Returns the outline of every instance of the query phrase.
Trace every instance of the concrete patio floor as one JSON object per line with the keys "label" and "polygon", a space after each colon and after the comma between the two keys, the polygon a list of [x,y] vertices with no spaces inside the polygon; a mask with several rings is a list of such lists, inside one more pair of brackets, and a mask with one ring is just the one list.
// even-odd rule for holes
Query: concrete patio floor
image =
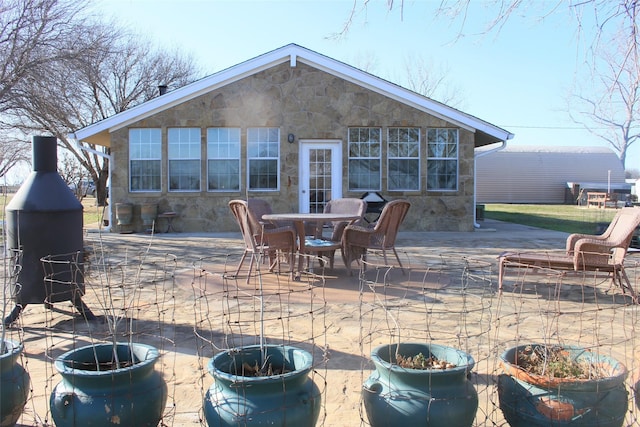
{"label": "concrete patio floor", "polygon": [[[633,390],[638,378],[638,308],[603,278],[566,275],[536,275],[515,270],[506,280],[504,293],[497,293],[497,256],[504,251],[563,250],[567,234],[485,219],[477,231],[466,233],[438,232],[400,232],[396,246],[407,271],[404,275],[398,268],[375,268],[383,262],[378,253],[370,256],[368,273],[348,275],[337,253],[335,271],[314,269],[315,275],[304,275],[299,283],[285,275],[264,273],[251,279],[225,280],[222,274],[234,271],[243,248],[240,233],[202,233],[120,234],[88,229],[85,240],[95,254],[104,253],[110,263],[127,262],[134,264],[141,259],[160,270],[170,263],[171,279],[157,275],[158,270],[145,267],[140,280],[140,306],[135,308],[135,339],[159,347],[163,356],[157,367],[169,382],[169,399],[162,425],[203,425],[202,398],[213,380],[206,372],[206,363],[215,353],[232,345],[253,344],[261,329],[256,326],[256,288],[263,288],[264,297],[264,332],[269,342],[298,344],[314,354],[316,364],[312,376],[323,392],[323,406],[318,426],[354,426],[369,425],[361,404],[362,383],[374,369],[368,356],[376,345],[402,340],[432,342],[460,348],[472,355],[477,363],[470,379],[478,391],[480,404],[474,426],[506,426],[496,393],[497,376],[501,373],[498,355],[506,348],[524,342],[558,342],[585,345],[616,357],[628,367],[629,411],[624,425],[639,425]],[[84,302],[96,313],[98,321],[88,324],[74,314],[70,304],[59,303],[54,311],[38,306],[27,306],[12,334],[26,344],[24,362],[32,378],[32,392],[20,425],[52,425],[48,410],[48,394],[59,379],[50,362],[63,351],[106,338],[110,332],[105,321],[103,294],[94,291],[106,286],[89,278]],[[631,281],[638,285],[640,273],[632,254],[629,269]]]}

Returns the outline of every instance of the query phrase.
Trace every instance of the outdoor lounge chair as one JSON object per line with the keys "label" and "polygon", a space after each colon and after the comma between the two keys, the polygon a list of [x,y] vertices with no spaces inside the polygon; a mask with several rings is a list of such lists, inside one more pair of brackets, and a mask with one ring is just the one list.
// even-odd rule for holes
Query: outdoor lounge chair
{"label": "outdoor lounge chair", "polygon": [[[327,239],[323,238],[323,230],[324,224],[313,224],[310,228],[312,238],[307,238],[305,242],[305,249],[309,252],[315,252],[318,257],[325,257],[329,259],[329,265],[332,270],[334,266],[335,251],[342,248],[342,237],[344,229],[350,223],[343,221],[331,221],[331,236]],[[340,198],[331,200],[324,206],[323,213],[340,213],[357,215],[362,218],[366,212],[367,206],[367,202],[361,199],[355,198]],[[357,225],[362,221],[359,221],[353,224]]]}
{"label": "outdoor lounge chair", "polygon": [[229,206],[234,216],[240,227],[245,245],[245,249],[241,259],[236,270],[235,275],[237,277],[241,269],[247,255],[251,255],[249,270],[247,279],[247,283],[249,283],[255,260],[260,255],[268,255],[270,263],[269,269],[272,270],[279,263],[278,250],[287,255],[289,267],[289,273],[293,276],[294,255],[296,250],[296,234],[294,228],[289,226],[274,228],[268,228],[264,226],[262,222],[249,208],[249,203],[243,200],[233,200],[229,202]]}
{"label": "outdoor lounge chair", "polygon": [[508,253],[502,254],[499,258],[499,269],[498,288],[502,291],[505,272],[506,267],[533,268],[555,270],[564,270],[605,272],[611,275],[613,283],[629,294],[635,302],[639,302],[635,291],[631,285],[624,268],[624,260],[631,240],[635,231],[640,224],[640,208],[630,207],[620,209],[605,232],[600,235],[572,234],[567,239],[565,253],[542,252]]}
{"label": "outdoor lounge chair", "polygon": [[367,227],[355,225],[350,225],[345,228],[343,234],[343,248],[342,253],[345,264],[351,274],[351,263],[355,260],[361,260],[366,261],[367,250],[372,249],[377,250],[381,250],[386,264],[388,264],[386,251],[392,250],[403,273],[404,269],[395,248],[395,244],[398,231],[410,207],[410,202],[403,199],[399,199],[386,203],[378,220]]}

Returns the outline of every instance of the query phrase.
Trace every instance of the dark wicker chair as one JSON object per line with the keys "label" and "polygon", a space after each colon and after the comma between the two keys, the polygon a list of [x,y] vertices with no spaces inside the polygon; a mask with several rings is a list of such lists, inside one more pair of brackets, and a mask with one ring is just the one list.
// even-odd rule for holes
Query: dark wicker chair
{"label": "dark wicker chair", "polygon": [[238,276],[247,255],[251,255],[249,270],[247,278],[247,283],[249,283],[255,260],[260,255],[268,255],[270,263],[270,270],[271,272],[280,259],[277,252],[281,252],[287,256],[287,261],[289,265],[289,272],[293,277],[293,271],[294,257],[296,249],[296,234],[294,228],[289,226],[273,228],[267,228],[251,209],[249,209],[249,203],[243,200],[233,200],[229,202],[229,206],[234,216],[240,227],[245,245],[244,252],[235,273],[236,278]]}
{"label": "dark wicker chair", "polygon": [[403,199],[399,199],[386,203],[378,220],[367,227],[355,225],[349,225],[344,229],[343,238],[343,258],[348,270],[351,274],[351,262],[362,259],[366,261],[367,250],[371,249],[382,251],[383,257],[386,264],[388,264],[387,255],[387,251],[392,250],[403,273],[404,269],[395,248],[396,237],[400,227],[403,222],[410,207],[410,202]]}

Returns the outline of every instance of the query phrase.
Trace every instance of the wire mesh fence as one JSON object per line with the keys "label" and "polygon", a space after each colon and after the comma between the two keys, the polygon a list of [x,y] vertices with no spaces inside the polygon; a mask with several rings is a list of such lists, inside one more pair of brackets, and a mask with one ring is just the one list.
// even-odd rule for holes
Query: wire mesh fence
{"label": "wire mesh fence", "polygon": [[[211,425],[258,425],[272,422],[276,425],[311,425],[309,419],[318,419],[321,425],[326,417],[326,410],[323,402],[326,391],[327,337],[324,317],[326,306],[324,295],[325,279],[322,268],[316,267],[301,274],[295,281],[292,275],[272,273],[259,255],[248,282],[244,276],[235,277],[233,273],[240,257],[226,256],[220,259],[201,259],[195,269],[192,284],[194,296],[195,330],[199,367],[202,374],[199,384],[204,403],[202,417]],[[305,370],[302,376],[308,375],[309,380],[291,378],[300,369]],[[224,264],[223,272],[217,271],[210,264]],[[310,359],[303,362],[295,360],[302,353]],[[226,378],[234,385],[222,388]],[[224,357],[234,360],[224,365]],[[310,257],[308,262],[312,263],[318,260]],[[259,389],[262,395],[255,396]],[[285,353],[279,357],[276,352]]]}
{"label": "wire mesh fence", "polygon": [[[497,291],[495,264],[451,254],[432,256],[405,254],[416,260],[404,275],[397,267],[378,265],[363,265],[360,274],[360,305],[362,358],[370,357],[378,345],[414,342],[447,346],[464,351],[473,357],[475,365],[468,378],[478,393],[479,403],[473,426],[536,425],[638,425],[637,387],[638,383],[637,304],[618,287],[611,287],[611,276],[605,272],[574,272],[533,269],[524,267],[512,269],[501,293]],[[506,390],[507,375],[501,356],[510,348],[533,344],[565,349],[577,347],[583,353],[612,360],[617,373],[627,370],[622,376],[624,382],[615,395],[617,402],[612,402],[613,391],[605,389],[602,378],[594,387],[602,390],[591,400],[562,391],[573,387],[562,379],[561,386],[541,389],[513,380],[517,387]],[[434,370],[433,394],[424,398],[428,416],[438,419],[437,393]],[[394,412],[394,405],[412,391],[395,389],[387,392],[385,403],[389,412]],[[625,267],[631,283],[637,289],[638,263],[631,259]],[[361,422],[366,425],[391,425],[391,421],[374,421],[362,405],[360,413]],[[368,361],[363,368],[363,383],[375,366]],[[515,392],[521,393],[511,398],[524,402],[512,408],[505,401]],[[578,382],[586,383],[590,378],[581,377]],[[413,406],[420,400],[414,392]],[[548,379],[558,373],[547,373]],[[613,414],[611,407],[620,408]],[[450,397],[449,405],[456,405]]]}
{"label": "wire mesh fence", "polygon": [[[404,270],[384,264],[379,253],[370,253],[366,262],[350,276],[342,265],[330,270],[313,257],[297,279],[284,271],[269,271],[270,263],[258,262],[247,283],[246,269],[237,277],[233,276],[241,256],[238,236],[197,239],[111,236],[96,238],[83,260],[56,256],[42,261],[49,264],[47,280],[57,280],[51,265],[57,263],[82,272],[82,302],[96,318],[90,321],[80,314],[82,306],[70,301],[28,306],[5,333],[25,345],[20,361],[31,376],[29,398],[20,420],[20,425],[54,426],[49,400],[62,377],[53,364],[63,353],[89,345],[114,342],[136,342],[156,347],[161,355],[155,365],[168,389],[160,426],[208,425],[208,405],[214,390],[213,359],[219,355],[233,356],[242,348],[277,346],[304,350],[311,358],[308,376],[316,387],[317,426],[373,426],[365,406],[365,384],[377,369],[371,354],[381,346],[407,342],[454,348],[472,356],[474,363],[466,378],[477,394],[478,405],[471,426],[509,426],[500,397],[500,379],[506,375],[500,358],[507,349],[528,344],[583,348],[599,356],[614,359],[628,369],[623,382],[625,409],[620,426],[640,426],[636,389],[640,378],[638,335],[638,305],[617,287],[612,287],[609,274],[596,272],[579,273],[523,268],[509,268],[501,293],[497,285],[497,248],[492,251],[406,248],[401,254]],[[564,398],[562,408],[551,406],[545,398],[530,392],[525,398],[543,425],[563,422],[567,403],[571,403],[573,423],[587,422],[589,414],[606,412],[594,404],[586,409]],[[625,265],[630,284],[638,290],[640,264],[630,255]],[[257,371],[270,364],[255,358],[228,362]],[[282,400],[259,413],[284,413],[290,404]],[[10,301],[15,285],[8,274],[5,301]],[[242,396],[248,393],[238,384]],[[272,354],[267,361],[277,361]],[[282,388],[282,375],[277,384]]]}

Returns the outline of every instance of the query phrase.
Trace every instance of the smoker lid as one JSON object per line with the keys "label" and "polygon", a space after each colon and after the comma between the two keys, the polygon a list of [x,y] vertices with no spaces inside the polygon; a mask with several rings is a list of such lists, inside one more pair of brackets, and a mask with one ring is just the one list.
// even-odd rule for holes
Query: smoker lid
{"label": "smoker lid", "polygon": [[72,211],[83,210],[83,206],[66,184],[57,172],[32,172],[27,178],[20,188],[6,207],[6,211]]}

